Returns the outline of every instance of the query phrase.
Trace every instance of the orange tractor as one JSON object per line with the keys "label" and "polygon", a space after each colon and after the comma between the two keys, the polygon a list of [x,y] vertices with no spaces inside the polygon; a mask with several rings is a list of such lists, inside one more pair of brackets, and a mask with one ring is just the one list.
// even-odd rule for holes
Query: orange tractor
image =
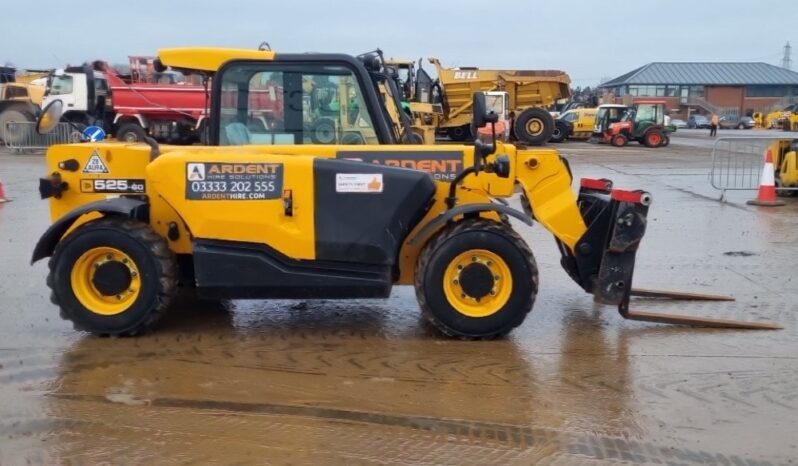
{"label": "orange tractor", "polygon": [[623,147],[630,141],[637,141],[641,144],[651,148],[668,146],[669,142],[668,133],[672,131],[665,126],[665,101],[638,101],[631,107],[620,108],[616,105],[600,106],[596,119],[593,137],[604,143],[610,143],[617,147]]}

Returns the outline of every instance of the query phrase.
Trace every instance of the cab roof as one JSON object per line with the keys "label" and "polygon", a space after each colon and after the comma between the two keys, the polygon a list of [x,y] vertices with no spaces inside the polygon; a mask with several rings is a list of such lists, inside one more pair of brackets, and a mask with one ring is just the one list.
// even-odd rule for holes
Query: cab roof
{"label": "cab roof", "polygon": [[193,70],[211,72],[215,72],[225,63],[234,60],[273,60],[276,52],[269,50],[208,47],[185,47],[183,48],[167,48],[158,50],[158,58],[163,65],[182,70]]}

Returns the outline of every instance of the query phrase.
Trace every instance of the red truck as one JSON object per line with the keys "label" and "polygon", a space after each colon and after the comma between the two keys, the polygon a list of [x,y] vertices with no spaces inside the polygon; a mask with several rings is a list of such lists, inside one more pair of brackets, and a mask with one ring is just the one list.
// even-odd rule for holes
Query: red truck
{"label": "red truck", "polygon": [[[97,104],[85,108],[92,108],[91,115],[82,115],[74,111],[67,113],[72,121],[87,124],[99,124],[116,139],[131,142],[138,142],[148,135],[163,143],[180,144],[190,144],[203,138],[207,123],[210,92],[198,76],[183,76],[172,71],[160,72],[155,70],[153,57],[130,56],[130,74],[121,74],[104,62],[95,60],[86,78],[87,94],[92,101],[97,100]],[[281,119],[283,104],[282,89],[266,82],[260,92],[250,92],[250,109],[258,109],[250,115],[252,124],[267,124],[270,115]],[[223,92],[224,108],[235,108],[236,91]],[[63,100],[70,96],[52,91],[44,101],[56,98]]]}

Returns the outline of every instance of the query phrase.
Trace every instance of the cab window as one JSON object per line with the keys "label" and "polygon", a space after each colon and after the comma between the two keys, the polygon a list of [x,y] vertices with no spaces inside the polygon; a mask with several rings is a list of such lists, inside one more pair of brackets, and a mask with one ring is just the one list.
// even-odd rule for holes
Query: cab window
{"label": "cab window", "polygon": [[73,93],[73,78],[67,75],[61,76],[55,76],[53,77],[51,85],[49,95],[65,95]]}
{"label": "cab window", "polygon": [[222,73],[220,88],[219,141],[221,145],[276,144],[378,144],[378,139],[358,81],[354,73],[346,66],[326,65],[274,64],[233,64]]}

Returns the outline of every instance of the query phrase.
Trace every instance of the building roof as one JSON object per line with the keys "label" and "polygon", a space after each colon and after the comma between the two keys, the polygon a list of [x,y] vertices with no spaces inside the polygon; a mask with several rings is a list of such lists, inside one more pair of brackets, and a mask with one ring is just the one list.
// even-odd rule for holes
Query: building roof
{"label": "building roof", "polygon": [[703,62],[652,62],[602,84],[598,87],[613,87],[621,85],[634,84],[656,85],[661,84],[705,85],[798,85],[798,73],[787,69],[761,62],[748,63],[738,62]]}

